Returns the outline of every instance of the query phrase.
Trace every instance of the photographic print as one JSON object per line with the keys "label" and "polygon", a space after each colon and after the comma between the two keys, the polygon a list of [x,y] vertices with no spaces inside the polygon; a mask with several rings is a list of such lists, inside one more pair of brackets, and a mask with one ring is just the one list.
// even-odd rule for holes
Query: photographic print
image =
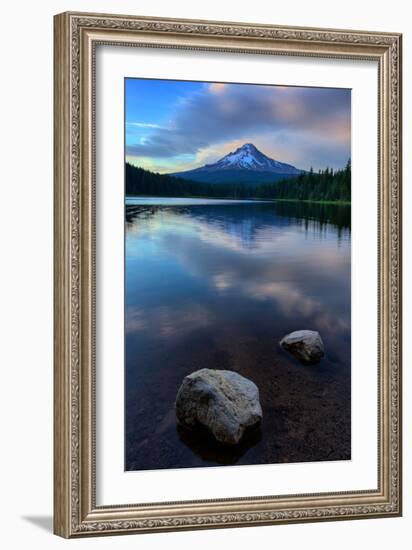
{"label": "photographic print", "polygon": [[347,89],[318,88],[232,83],[180,81],[126,78],[125,85],[125,470],[348,460],[351,456],[351,147],[351,92]]}

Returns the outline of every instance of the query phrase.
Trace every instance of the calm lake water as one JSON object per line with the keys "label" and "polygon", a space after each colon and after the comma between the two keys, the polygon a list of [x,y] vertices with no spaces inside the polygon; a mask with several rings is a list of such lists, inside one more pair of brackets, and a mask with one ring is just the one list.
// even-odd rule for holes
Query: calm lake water
{"label": "calm lake water", "polygon": [[[125,470],[331,460],[350,459],[350,278],[350,207],[302,203],[148,198],[126,199],[126,385],[126,431]],[[234,370],[254,381],[259,388],[263,414],[262,426],[236,447],[220,447],[205,433],[187,433],[177,427],[174,408],[176,394],[184,376],[203,367]],[[298,329],[319,330],[325,345],[325,359],[316,366],[304,366],[281,349],[278,343],[285,334]]]}

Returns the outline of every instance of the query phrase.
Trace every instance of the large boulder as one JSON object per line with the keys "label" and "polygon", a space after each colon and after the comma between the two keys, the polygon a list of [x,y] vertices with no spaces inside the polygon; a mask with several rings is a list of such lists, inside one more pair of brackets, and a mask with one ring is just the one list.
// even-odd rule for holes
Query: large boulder
{"label": "large boulder", "polygon": [[308,364],[314,364],[319,362],[324,356],[324,346],[320,335],[317,331],[307,330],[299,330],[286,335],[280,342],[281,347],[288,351],[302,362]]}
{"label": "large boulder", "polygon": [[237,444],[243,437],[246,428],[258,424],[262,418],[262,411],[259,399],[259,391],[256,385],[248,379],[235,372],[226,370],[214,370],[205,368],[194,372],[185,377],[177,394],[175,406],[178,420],[182,425],[188,428],[194,428],[199,424],[205,426],[218,442],[226,444]]}

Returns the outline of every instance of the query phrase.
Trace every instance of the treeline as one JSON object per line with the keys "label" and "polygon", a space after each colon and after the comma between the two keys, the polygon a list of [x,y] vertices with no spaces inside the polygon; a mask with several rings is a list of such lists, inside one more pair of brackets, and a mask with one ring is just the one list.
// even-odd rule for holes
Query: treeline
{"label": "treeline", "polygon": [[246,199],[278,199],[324,201],[340,201],[351,202],[351,166],[349,160],[344,170],[335,171],[328,168],[318,172],[311,170],[295,177],[272,183],[259,183],[255,184],[237,183],[204,183],[192,181],[152,172],[126,163],[125,175],[126,183],[126,195],[133,195],[183,197],[187,196],[196,197]]}
{"label": "treeline", "polygon": [[[284,180],[276,185],[275,194],[273,198],[284,199],[310,200],[339,201],[351,202],[351,166],[349,160],[344,170],[337,171],[327,168],[323,171],[315,172],[312,169],[292,179]],[[272,189],[263,189],[261,195],[262,198],[266,197],[265,193],[268,192],[267,196],[272,198]]]}

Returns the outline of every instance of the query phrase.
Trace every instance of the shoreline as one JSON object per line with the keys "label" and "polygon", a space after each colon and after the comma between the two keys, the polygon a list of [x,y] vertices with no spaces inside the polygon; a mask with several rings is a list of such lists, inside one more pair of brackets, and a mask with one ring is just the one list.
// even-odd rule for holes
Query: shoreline
{"label": "shoreline", "polygon": [[129,198],[133,199],[140,198],[177,199],[201,199],[213,201],[213,200],[218,201],[223,200],[241,202],[246,202],[244,203],[253,202],[268,203],[281,202],[302,203],[335,205],[340,206],[351,206],[351,201],[339,201],[321,200],[299,199],[272,199],[250,198],[241,199],[232,197],[209,197],[192,195],[188,196],[168,196],[138,195],[129,195],[125,195],[125,201]]}

